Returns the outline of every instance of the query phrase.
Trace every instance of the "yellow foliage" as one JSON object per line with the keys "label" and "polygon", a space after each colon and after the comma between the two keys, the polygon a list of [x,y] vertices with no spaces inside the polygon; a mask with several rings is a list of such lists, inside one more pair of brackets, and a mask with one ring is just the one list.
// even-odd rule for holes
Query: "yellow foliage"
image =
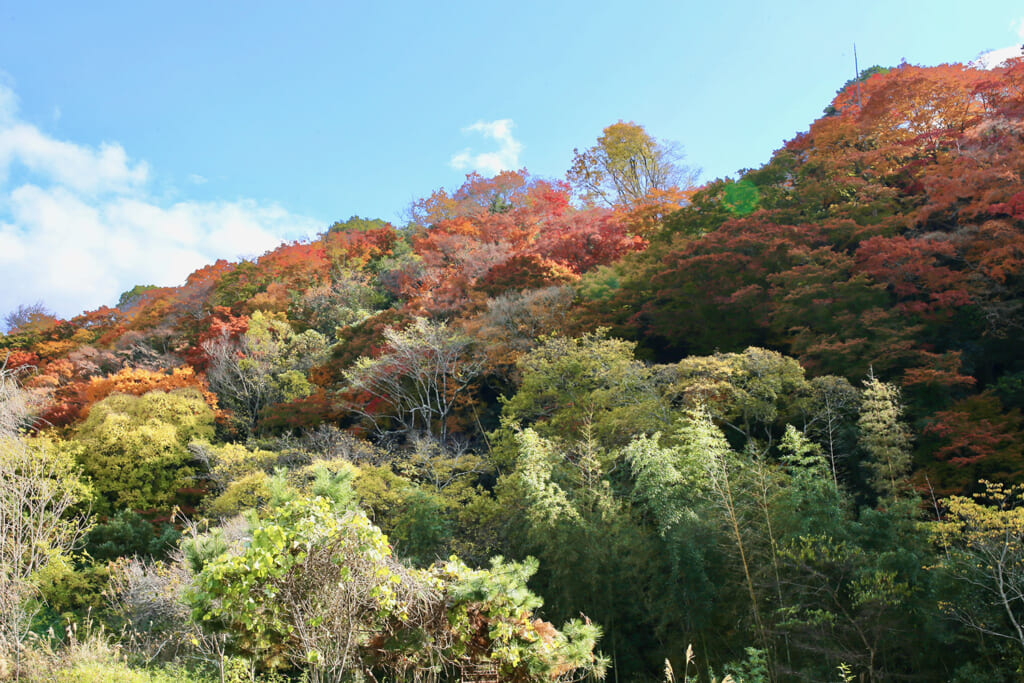
{"label": "yellow foliage", "polygon": [[154,390],[168,392],[176,389],[195,388],[201,391],[205,402],[213,409],[217,410],[217,400],[215,395],[207,389],[205,381],[197,376],[192,368],[187,366],[166,371],[153,371],[135,368],[125,368],[113,375],[91,378],[84,391],[84,396],[87,407],[83,412],[87,412],[89,406],[102,400],[108,396],[118,393],[134,396],[141,396]]}
{"label": "yellow foliage", "polygon": [[80,344],[72,339],[40,342],[33,349],[37,355],[43,358],[53,358],[65,356],[71,351],[78,347]]}

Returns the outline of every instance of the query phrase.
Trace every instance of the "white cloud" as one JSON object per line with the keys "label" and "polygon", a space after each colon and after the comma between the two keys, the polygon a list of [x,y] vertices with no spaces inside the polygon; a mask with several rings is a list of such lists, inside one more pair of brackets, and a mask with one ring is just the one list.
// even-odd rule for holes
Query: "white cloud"
{"label": "white cloud", "polygon": [[[148,195],[149,173],[146,163],[132,160],[120,145],[111,143],[94,148],[52,138],[18,116],[15,94],[0,84],[0,316],[21,304],[39,300],[63,317],[117,302],[119,294],[137,284],[180,285],[192,271],[220,258],[259,255],[286,240],[313,233],[321,224],[313,219],[292,215],[280,206],[252,201],[180,201],[169,205]],[[16,164],[28,172],[25,179],[7,186]]]}
{"label": "white cloud", "polygon": [[[1008,60],[1024,55],[1024,49],[1020,43],[1016,45],[991,50],[980,54],[975,60],[971,62],[971,65],[982,69],[993,69],[998,67]],[[1010,22],[1010,28],[1019,40],[1024,41],[1024,17],[1021,17]]]}
{"label": "white cloud", "polygon": [[971,65],[982,69],[993,69],[998,67],[1005,62],[1010,59],[1022,56],[1023,52],[1021,44],[1009,47],[992,50],[981,54],[975,60],[971,62]]}
{"label": "white cloud", "polygon": [[478,133],[499,143],[499,149],[494,152],[474,153],[472,148],[468,148],[452,156],[450,163],[452,167],[461,170],[473,170],[485,175],[495,175],[504,170],[514,170],[519,168],[519,156],[524,146],[511,134],[514,123],[511,119],[502,119],[489,122],[480,121],[463,129],[463,133]]}
{"label": "white cloud", "polygon": [[118,144],[104,143],[97,150],[50,138],[32,125],[16,122],[0,130],[0,182],[5,182],[12,165],[17,161],[35,175],[82,193],[97,194],[112,192],[126,192],[143,186],[148,178],[148,166],[143,162],[131,163],[124,149]]}

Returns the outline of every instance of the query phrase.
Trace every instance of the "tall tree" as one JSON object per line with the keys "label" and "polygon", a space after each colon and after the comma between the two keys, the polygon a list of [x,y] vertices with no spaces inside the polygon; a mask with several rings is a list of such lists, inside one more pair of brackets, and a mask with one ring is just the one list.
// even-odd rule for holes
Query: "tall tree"
{"label": "tall tree", "polygon": [[906,478],[909,474],[912,463],[911,459],[909,430],[901,420],[902,412],[899,389],[893,385],[884,383],[872,374],[864,383],[861,412],[858,424],[860,432],[860,444],[867,457],[863,464],[868,471],[870,485],[879,498],[894,498],[907,486]]}
{"label": "tall tree", "polygon": [[696,179],[697,172],[681,164],[683,153],[677,144],[658,140],[649,135],[642,126],[622,120],[605,128],[596,145],[582,152],[575,150],[573,163],[567,175],[570,182],[585,200],[612,206],[617,205],[630,206],[639,204],[653,192],[690,187]]}

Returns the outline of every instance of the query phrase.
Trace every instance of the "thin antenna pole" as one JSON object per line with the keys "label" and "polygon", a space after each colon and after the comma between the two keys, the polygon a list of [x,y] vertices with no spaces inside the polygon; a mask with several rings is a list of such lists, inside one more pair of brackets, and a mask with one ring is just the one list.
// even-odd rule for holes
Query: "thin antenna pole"
{"label": "thin antenna pole", "polygon": [[860,73],[858,61],[857,56],[856,45],[854,42],[853,47],[855,62],[855,78],[857,90],[857,94],[858,110],[862,109],[861,108],[861,98],[860,77]]}

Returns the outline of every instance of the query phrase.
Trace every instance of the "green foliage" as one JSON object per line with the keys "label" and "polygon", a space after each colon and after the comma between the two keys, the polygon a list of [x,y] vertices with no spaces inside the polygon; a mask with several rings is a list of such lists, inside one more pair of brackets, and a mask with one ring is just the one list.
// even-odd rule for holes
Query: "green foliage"
{"label": "green foliage", "polygon": [[[238,648],[273,667],[287,662],[298,664],[317,661],[328,644],[323,638],[366,638],[356,634],[384,629],[384,621],[404,607],[393,594],[392,581],[400,581],[384,561],[391,554],[384,536],[374,529],[362,513],[336,514],[327,500],[318,497],[311,500],[291,500],[275,510],[274,519],[264,521],[252,530],[252,541],[238,554],[226,553],[205,564],[196,578],[195,587],[187,597],[193,608],[195,618],[235,634]],[[351,613],[339,615],[341,623],[327,624],[346,630],[293,642],[298,630],[319,631],[325,619],[337,615],[338,606],[330,607],[332,600],[344,596],[351,600]],[[327,584],[319,586],[304,583],[314,578]]]}
{"label": "green foliage", "polygon": [[489,569],[471,569],[454,557],[434,570],[446,586],[446,594],[451,606],[448,610],[448,619],[456,638],[451,648],[451,656],[479,658],[481,645],[485,644],[487,658],[496,663],[503,679],[517,681],[543,681],[559,675],[591,676],[603,680],[610,661],[594,652],[602,629],[588,620],[571,619],[559,630],[540,620],[530,620],[531,613],[543,602],[527,588],[526,582],[537,570],[537,560],[528,557],[523,563],[506,562],[500,557],[492,558]]}
{"label": "green foliage", "polygon": [[176,545],[181,534],[170,524],[163,523],[158,526],[133,510],[121,509],[105,522],[94,525],[84,537],[84,551],[95,561],[104,562],[122,557],[139,556],[161,558]]}
{"label": "green foliage", "polygon": [[70,623],[81,623],[87,619],[105,616],[109,607],[108,592],[112,566],[107,564],[87,564],[82,557],[57,557],[33,576],[33,582],[38,590],[38,595],[31,607],[38,610],[33,618],[32,627],[37,634],[47,634],[51,629],[56,633],[62,633]]}
{"label": "green foliage", "polygon": [[694,506],[701,494],[706,493],[708,482],[701,459],[694,458],[694,449],[687,446],[660,446],[661,434],[657,433],[651,437],[641,436],[628,444],[624,451],[626,460],[630,466],[635,484],[633,495],[646,506],[660,534],[664,536],[685,519],[695,517]]}
{"label": "green foliage", "polygon": [[745,651],[747,658],[743,661],[726,664],[724,668],[725,673],[739,683],[768,683],[772,678],[766,652],[752,647],[747,647]]}
{"label": "green foliage", "polygon": [[[40,648],[26,653],[28,674],[20,680],[41,681],[48,683],[214,683],[214,678],[198,671],[192,671],[180,666],[141,666],[136,662],[130,662],[121,644],[108,642],[111,638],[100,629],[80,636],[73,628],[67,632],[67,641],[58,649]],[[229,679],[229,683],[242,683],[242,681]]]}
{"label": "green foliage", "polygon": [[205,464],[208,476],[217,489],[223,490],[236,480],[256,472],[269,471],[277,461],[278,453],[258,448],[251,449],[245,445],[239,443],[213,444],[195,441],[190,444],[190,448]]}
{"label": "green foliage", "polygon": [[395,522],[392,534],[396,545],[401,551],[401,556],[417,566],[427,566],[440,557],[440,553],[450,541],[452,533],[451,523],[446,519],[444,501],[438,496],[419,489],[411,491],[405,502],[405,509]]}
{"label": "green foliage", "polygon": [[179,669],[164,670],[133,667],[113,654],[106,660],[77,662],[65,668],[54,671],[47,681],[54,683],[205,683],[210,680],[207,676],[195,676],[186,671]]}
{"label": "green foliage", "polygon": [[334,274],[331,283],[307,289],[293,308],[294,317],[329,340],[337,340],[342,329],[359,324],[369,318],[376,312],[386,307],[387,299],[384,293],[364,274],[357,271],[345,271]]}
{"label": "green foliage", "polygon": [[27,416],[25,409],[28,402],[5,368],[0,368],[0,667],[6,653],[20,651],[30,625],[31,600],[39,595],[37,580],[39,573],[50,565],[63,561],[77,544],[86,522],[75,508],[89,493],[82,484],[73,460],[44,437],[31,440],[24,439],[17,429]]}
{"label": "green foliage", "polygon": [[[941,667],[943,658],[937,649],[929,658],[923,655],[924,647],[937,647],[948,634],[943,634],[936,617],[931,578],[925,568],[933,560],[923,528],[917,521],[917,502],[892,499],[886,510],[864,510],[855,519],[845,499],[838,499],[839,514],[822,514],[808,504],[821,499],[821,488],[815,497],[812,477],[806,477],[797,484],[813,496],[788,497],[781,501],[788,515],[780,518],[779,556],[781,568],[783,600],[774,616],[781,631],[788,634],[794,660],[812,675],[827,676],[842,662],[869,677],[882,677],[903,671],[922,671]],[[920,637],[913,643],[900,639],[899,633],[914,631]],[[802,523],[797,519],[801,509],[811,512]]]}
{"label": "green foliage", "polygon": [[374,230],[379,230],[388,227],[390,224],[382,219],[377,218],[373,219],[360,217],[355,215],[344,221],[337,221],[332,224],[327,232],[366,232]]}
{"label": "green foliage", "polygon": [[260,292],[264,291],[270,280],[269,274],[262,272],[254,261],[242,260],[220,278],[216,283],[211,301],[212,306],[232,307],[248,300]]}
{"label": "green foliage", "polygon": [[729,435],[735,438],[741,448],[751,448],[763,454],[772,446],[787,422],[795,419],[800,412],[809,389],[804,370],[796,360],[769,349],[750,347],[739,353],[717,353],[712,356],[693,356],[682,360],[675,367],[677,378],[671,390],[689,405],[704,405],[729,431]]}
{"label": "green foliage", "polygon": [[863,463],[868,472],[870,486],[880,498],[891,498],[906,490],[911,466],[910,435],[908,428],[901,421],[902,409],[899,390],[893,385],[884,383],[872,376],[866,380],[858,426],[860,433],[859,444],[867,456]]}
{"label": "green foliage", "polygon": [[251,509],[257,509],[266,503],[270,497],[269,483],[270,476],[262,471],[256,471],[242,476],[230,482],[220,493],[206,497],[203,502],[202,509],[206,515],[216,518],[228,518]]}
{"label": "green foliage", "polygon": [[272,404],[303,398],[313,393],[313,388],[306,375],[310,368],[325,359],[327,350],[327,338],[313,329],[297,334],[283,316],[256,311],[250,318],[247,331],[235,342],[226,336],[206,342],[202,348],[211,361],[207,374],[211,389],[217,394],[220,404],[232,411],[235,427],[243,433],[249,433],[256,427],[261,411]]}
{"label": "green foliage", "polygon": [[393,541],[396,553],[405,560],[417,566],[425,566],[456,551],[464,558],[467,554],[474,559],[485,560],[495,546],[492,536],[504,522],[490,517],[494,514],[493,498],[477,484],[483,469],[481,459],[473,455],[448,453],[436,443],[417,441],[415,449],[396,458],[390,466],[361,466],[356,473],[354,487],[360,504]]}
{"label": "green foliage", "polygon": [[[591,624],[571,623],[561,632],[529,617],[541,601],[526,588],[526,581],[536,569],[535,560],[522,564],[493,561],[490,570],[472,570],[455,558],[426,572],[410,570],[394,560],[386,537],[359,511],[344,511],[323,497],[280,499],[252,528],[249,542],[239,548],[215,541],[199,551],[211,559],[193,563],[198,572],[186,597],[195,617],[209,629],[229,634],[232,649],[270,669],[287,665],[303,667],[317,676],[334,676],[369,671],[371,667],[428,668],[461,656],[496,663],[510,680],[541,681],[554,672],[603,672],[607,661],[592,654],[601,630]],[[439,608],[447,618],[437,619]]]}
{"label": "green foliage", "polygon": [[758,208],[760,198],[757,186],[750,180],[745,178],[735,182],[731,182],[724,185],[722,200],[723,206],[732,214],[742,217],[752,212]]}
{"label": "green foliage", "polygon": [[1013,645],[1008,659],[1019,669],[1024,661],[1024,505],[1020,504],[1024,487],[982,481],[983,490],[971,498],[953,495],[944,502],[945,516],[930,524],[941,549],[938,568],[951,584],[948,596],[940,603],[943,611],[969,630],[983,637],[994,638]]}
{"label": "green foliage", "polygon": [[138,397],[116,393],[95,404],[87,418],[61,447],[74,454],[97,494],[95,512],[108,515],[121,508],[140,510],[171,508],[179,490],[193,485],[195,472],[187,446],[192,440],[212,440],[214,429],[213,413],[198,390],[182,389],[168,393],[156,391]]}
{"label": "green foliage", "polygon": [[539,346],[522,357],[517,365],[522,378],[518,392],[504,403],[502,415],[505,422],[532,426],[541,436],[580,439],[586,430],[603,446],[623,445],[635,434],[665,426],[669,420],[668,407],[658,391],[658,380],[649,368],[634,358],[634,343],[605,337],[603,330],[574,338],[557,336],[544,339]]}
{"label": "green foliage", "polygon": [[[539,557],[542,564],[536,582],[551,615],[565,620],[581,611],[604,626],[612,642],[612,656],[623,671],[641,671],[653,635],[647,609],[654,577],[659,577],[663,566],[654,536],[641,526],[639,516],[627,499],[616,495],[610,471],[620,468],[623,457],[620,451],[604,452],[592,438],[573,443],[544,437],[529,428],[515,434],[518,456],[516,470],[502,481],[498,498],[506,508],[515,511],[519,537],[512,540],[520,556],[530,553]],[[629,650],[615,648],[616,643],[630,643]]]}
{"label": "green foliage", "polygon": [[158,288],[154,285],[136,285],[121,294],[117,303],[117,308],[124,310],[130,308],[140,301],[145,293]]}

